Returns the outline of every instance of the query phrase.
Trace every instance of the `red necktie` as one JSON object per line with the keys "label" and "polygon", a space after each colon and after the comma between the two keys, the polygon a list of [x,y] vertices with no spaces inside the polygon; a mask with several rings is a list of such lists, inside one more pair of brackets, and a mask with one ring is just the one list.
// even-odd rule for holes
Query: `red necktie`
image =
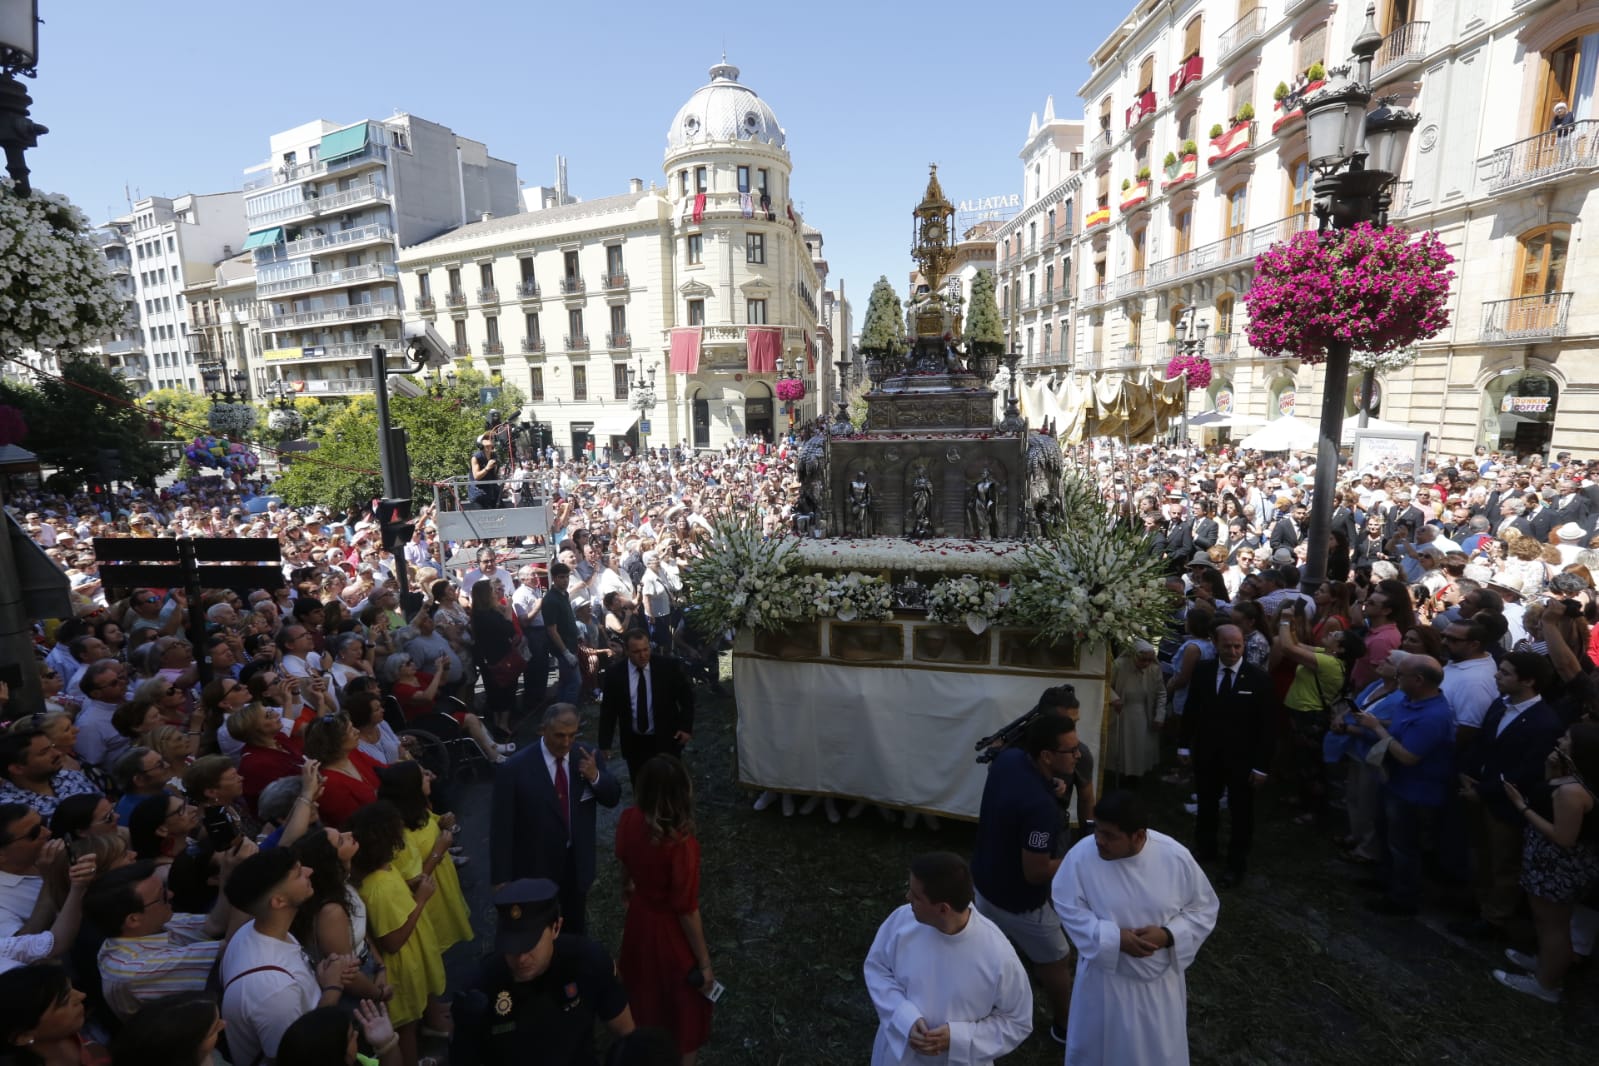
{"label": "red necktie", "polygon": [[556,795],[565,826],[570,830],[570,804],[567,772],[564,767],[564,757],[557,757],[554,784]]}

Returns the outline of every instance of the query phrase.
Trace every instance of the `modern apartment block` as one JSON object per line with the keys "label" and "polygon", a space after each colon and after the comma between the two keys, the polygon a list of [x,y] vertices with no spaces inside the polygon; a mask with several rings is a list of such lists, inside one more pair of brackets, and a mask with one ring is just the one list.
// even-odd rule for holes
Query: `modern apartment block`
{"label": "modern apartment block", "polygon": [[[1165,371],[1186,315],[1191,313],[1210,330],[1206,351],[1216,368],[1207,394],[1190,396],[1190,411],[1215,409],[1231,415],[1239,428],[1302,409],[1314,413],[1315,371],[1252,351],[1244,341],[1244,301],[1258,253],[1316,222],[1300,99],[1325,79],[1327,67],[1343,62],[1365,16],[1360,5],[1311,0],[1196,0],[1174,3],[1145,0],[1091,56],[1092,75],[1081,91],[1089,131],[1082,174],[1083,215],[1073,243],[1078,266],[1073,369],[1086,375],[1143,369]],[[1386,0],[1390,19],[1403,19],[1396,47],[1386,42],[1374,66],[1378,94],[1416,99],[1421,40],[1410,40],[1413,6]]]}
{"label": "modern apartment block", "polygon": [[382,344],[395,360],[403,358],[400,328],[403,309],[395,262],[398,249],[476,220],[517,214],[520,209],[516,165],[490,156],[485,145],[415,116],[401,113],[384,120],[366,120],[342,126],[321,119],[271,136],[269,159],[245,172],[244,203],[249,233],[243,247],[252,252],[263,341],[260,359],[251,363],[252,392],[260,396],[270,380],[281,378],[305,396],[372,392],[372,349]]}
{"label": "modern apartment block", "polygon": [[215,263],[238,248],[244,228],[242,195],[237,191],[211,194],[188,194],[174,198],[148,197],[135,203],[131,211],[102,225],[95,234],[130,313],[124,327],[100,343],[100,357],[138,394],[161,388],[200,390],[199,362],[188,335],[185,290],[189,284],[209,276]]}
{"label": "modern apartment block", "polygon": [[1071,363],[1071,314],[1075,291],[1073,279],[1073,238],[1080,223],[1084,122],[1057,117],[1052,97],[1046,100],[1042,121],[1036,113],[1030,118],[1027,138],[1019,154],[1022,164],[1022,207],[1018,213],[998,226],[991,237],[996,261],[996,295],[1007,339],[1007,350],[1021,352],[1020,366],[1032,369],[1063,369]]}
{"label": "modern apartment block", "polygon": [[[570,456],[586,443],[678,444],[708,449],[753,432],[771,437],[788,426],[775,398],[775,359],[803,370],[809,393],[795,413],[800,421],[816,412],[817,383],[833,344],[821,304],[826,265],[821,232],[805,225],[791,201],[791,160],[774,113],[755,93],[738,82],[738,69],[722,63],[679,111],[668,129],[663,188],[634,179],[628,192],[472,223],[404,248],[398,263],[409,316],[429,319],[462,359],[505,376],[530,398],[520,418],[548,424],[558,445]],[[628,371],[654,377],[656,403],[643,430]]]}
{"label": "modern apartment block", "polygon": [[[216,263],[212,275],[190,286],[186,291],[189,340],[198,368],[218,367],[224,382],[232,382],[239,372],[249,377],[251,367],[259,364],[262,353],[253,255],[248,251]],[[258,385],[251,392],[258,402],[269,397]]]}

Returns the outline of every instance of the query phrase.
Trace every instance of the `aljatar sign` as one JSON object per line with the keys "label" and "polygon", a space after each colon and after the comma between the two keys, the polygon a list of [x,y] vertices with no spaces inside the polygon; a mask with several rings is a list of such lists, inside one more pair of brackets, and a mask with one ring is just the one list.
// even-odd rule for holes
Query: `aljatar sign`
{"label": "aljatar sign", "polygon": [[963,232],[978,223],[988,221],[1005,221],[1015,216],[1021,208],[1021,195],[1013,193],[987,197],[963,199],[956,204],[957,222],[957,232]]}

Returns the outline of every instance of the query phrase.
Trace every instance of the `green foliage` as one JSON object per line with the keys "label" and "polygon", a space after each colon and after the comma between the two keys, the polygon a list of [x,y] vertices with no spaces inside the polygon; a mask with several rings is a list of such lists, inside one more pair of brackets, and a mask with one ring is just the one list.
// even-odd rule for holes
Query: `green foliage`
{"label": "green foliage", "polygon": [[964,324],[966,339],[972,352],[977,355],[996,355],[1004,351],[1004,332],[995,294],[996,282],[992,270],[982,269],[975,274],[972,284],[971,308]]}
{"label": "green foliage", "polygon": [[1165,156],[1163,162],[1164,167],[1169,170],[1175,166],[1178,160],[1176,154],[1172,152],[1168,152]]}
{"label": "green foliage", "polygon": [[169,440],[189,440],[208,433],[208,412],[211,404],[205,396],[185,389],[163,388],[147,393],[140,402],[154,407],[156,420],[164,426],[162,432]]}
{"label": "green foliage", "polygon": [[1236,122],[1240,124],[1253,120],[1255,116],[1255,110],[1251,102],[1246,102],[1239,107],[1236,118]]}
{"label": "green foliage", "polygon": [[894,354],[906,350],[906,333],[903,310],[899,298],[886,276],[881,276],[872,289],[864,319],[858,347],[863,354],[881,356]]}
{"label": "green foliage", "polygon": [[1325,66],[1321,62],[1317,62],[1310,65],[1306,72],[1307,81],[1311,83],[1325,80],[1326,74]]}
{"label": "green foliage", "polygon": [[1123,178],[1121,185],[1122,192],[1125,192],[1131,188],[1132,183],[1130,179]]}
{"label": "green foliage", "polygon": [[1151,176],[1151,170],[1147,165],[1139,169],[1137,173],[1137,178],[1139,182],[1146,182],[1150,180]]}
{"label": "green foliage", "polygon": [[71,491],[101,479],[97,469],[101,449],[118,452],[122,481],[150,483],[171,468],[149,436],[149,420],[124,382],[94,359],[70,354],[62,357],[60,379],[45,377],[35,386],[0,382],[0,402],[19,407],[30,430],[21,445],[37,455],[42,464],[57,470],[46,482],[53,491]]}
{"label": "green foliage", "polygon": [[1221,124],[1213,124],[1209,131],[1209,135],[1212,140],[1219,138],[1225,132]]}
{"label": "green foliage", "polygon": [[1290,91],[1289,87],[1286,82],[1279,82],[1273,93],[1274,100],[1278,101],[1282,101],[1289,95]]}
{"label": "green foliage", "polygon": [[1181,148],[1183,156],[1195,156],[1198,152],[1198,147],[1196,141],[1191,139],[1183,141]]}

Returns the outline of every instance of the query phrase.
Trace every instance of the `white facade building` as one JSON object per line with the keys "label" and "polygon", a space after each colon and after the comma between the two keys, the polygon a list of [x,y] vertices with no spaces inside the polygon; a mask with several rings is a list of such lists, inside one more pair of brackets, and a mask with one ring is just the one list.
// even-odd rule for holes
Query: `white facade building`
{"label": "white facade building", "polygon": [[[210,276],[190,286],[184,293],[188,309],[188,338],[198,366],[217,366],[221,371],[223,381],[231,382],[238,372],[250,376],[250,368],[260,365],[262,350],[253,253],[245,252],[216,263]],[[260,401],[270,398],[258,386],[252,397]]]}
{"label": "white facade building", "polygon": [[478,218],[513,215],[521,209],[515,164],[491,157],[483,143],[459,136],[448,128],[402,112],[386,120],[369,120],[341,126],[321,119],[271,136],[269,160],[246,171],[244,196],[249,235],[242,248],[253,252],[263,338],[261,358],[251,365],[252,391],[262,396],[270,379],[283,378],[304,395],[340,395],[372,392],[372,348],[382,344],[395,360],[401,358],[400,325],[403,312],[395,262],[397,250]]}
{"label": "white facade building", "polygon": [[[592,438],[602,447],[625,440],[640,447],[640,411],[630,403],[629,369],[655,379],[656,404],[643,443],[712,448],[751,433],[773,436],[787,427],[774,396],[775,371],[751,369],[751,347],[803,369],[809,395],[795,413],[800,421],[814,414],[824,351],[822,233],[806,227],[790,200],[791,163],[783,132],[770,108],[724,62],[677,113],[668,129],[664,188],[635,179],[626,193],[470,224],[404,249],[398,260],[410,314],[429,318],[461,356],[500,372],[530,398],[522,419],[549,424],[558,446],[569,456]],[[670,370],[675,329],[681,358],[679,373]]]}

